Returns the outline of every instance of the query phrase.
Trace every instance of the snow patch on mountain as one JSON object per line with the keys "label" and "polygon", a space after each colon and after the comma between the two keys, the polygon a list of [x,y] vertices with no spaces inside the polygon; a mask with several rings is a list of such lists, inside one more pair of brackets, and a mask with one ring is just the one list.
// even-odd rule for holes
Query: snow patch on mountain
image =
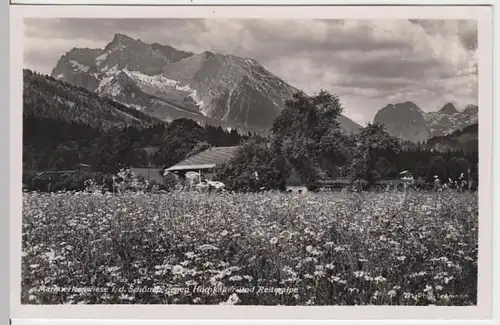
{"label": "snow patch on mountain", "polygon": [[181,85],[181,81],[170,79],[162,75],[156,75],[150,76],[142,73],[138,71],[131,71],[126,68],[122,70],[130,77],[140,86],[145,86],[149,88],[161,89],[170,88],[179,91],[187,92],[187,96],[191,98],[195,103],[199,107],[200,111],[203,115],[208,115],[205,111],[205,106],[204,102],[200,97],[196,89],[192,89],[189,84]]}
{"label": "snow patch on mountain", "polygon": [[99,56],[95,59],[96,63],[96,65],[98,65],[99,66],[103,61],[107,59],[108,53],[105,53]]}
{"label": "snow patch on mountain", "polygon": [[69,62],[74,68],[83,72],[88,72],[88,71],[90,67],[82,64],[75,60],[69,60]]}
{"label": "snow patch on mountain", "polygon": [[113,67],[109,68],[109,66],[107,65],[100,70],[100,71],[106,75],[107,76],[113,76],[119,72],[118,67],[118,65],[114,65]]}
{"label": "snow patch on mountain", "polygon": [[202,99],[200,98],[199,97],[196,89],[193,89],[189,95],[189,96],[195,103],[199,108],[200,109],[200,113],[205,116],[209,116],[207,109],[207,107]]}
{"label": "snow patch on mountain", "polygon": [[173,80],[167,78],[162,75],[154,75],[152,76],[146,75],[138,71],[131,71],[126,68],[125,67],[122,71],[126,73],[130,77],[140,84],[145,85],[149,87],[155,87],[162,88],[166,87],[178,89],[179,81]]}
{"label": "snow patch on mountain", "polygon": [[119,83],[115,80],[114,76],[109,76],[111,77],[106,77],[102,79],[96,91],[101,94],[107,94],[113,96],[117,96],[121,93],[122,89],[122,88]]}
{"label": "snow patch on mountain", "polygon": [[425,119],[433,136],[443,136],[448,135],[459,129],[462,129],[470,125],[474,124],[478,122],[478,116],[477,112],[471,111],[463,111],[452,114],[448,112],[433,112],[424,114]]}
{"label": "snow patch on mountain", "polygon": [[131,108],[133,108],[139,111],[143,111],[145,108],[145,107],[140,105],[129,103],[128,104],[124,104],[127,106]]}

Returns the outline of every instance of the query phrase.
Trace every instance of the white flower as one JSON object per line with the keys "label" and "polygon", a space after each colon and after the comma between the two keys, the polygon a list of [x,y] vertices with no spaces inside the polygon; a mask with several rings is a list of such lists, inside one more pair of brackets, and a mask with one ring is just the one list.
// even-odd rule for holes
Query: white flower
{"label": "white flower", "polygon": [[180,265],[176,265],[172,267],[172,273],[175,275],[182,274],[184,270],[184,268]]}
{"label": "white flower", "polygon": [[236,293],[233,293],[228,299],[226,302],[222,302],[221,304],[226,305],[234,305],[241,301]]}
{"label": "white flower", "polygon": [[218,248],[212,245],[208,244],[205,244],[198,247],[198,249],[202,251],[211,250],[218,250]]}
{"label": "white flower", "polygon": [[341,246],[338,246],[334,248],[335,253],[336,252],[343,251],[345,250],[345,248]]}

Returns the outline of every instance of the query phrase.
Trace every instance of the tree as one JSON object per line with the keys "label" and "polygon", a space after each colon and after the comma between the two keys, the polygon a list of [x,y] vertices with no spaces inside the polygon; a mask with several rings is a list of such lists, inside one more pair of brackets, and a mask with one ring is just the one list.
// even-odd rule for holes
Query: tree
{"label": "tree", "polygon": [[284,190],[286,185],[285,181],[289,174],[284,157],[277,156],[269,143],[263,140],[257,139],[250,139],[241,147],[237,151],[234,157],[228,162],[222,165],[216,167],[215,175],[216,179],[221,181],[225,184],[227,189],[238,191],[257,191],[263,188]]}
{"label": "tree", "polygon": [[53,153],[52,158],[52,164],[54,168],[58,170],[71,169],[77,164],[79,160],[79,155],[78,148],[75,144],[71,147],[71,144],[59,144]]}
{"label": "tree", "polygon": [[429,161],[427,171],[427,181],[432,182],[436,176],[443,182],[447,180],[448,176],[447,165],[446,161],[440,156],[434,156],[429,159]]}
{"label": "tree", "polygon": [[[383,124],[373,124],[369,123],[366,127],[364,127],[358,135],[352,163],[352,175],[354,179],[363,179],[370,185],[377,181],[381,176],[377,169],[377,162],[380,161],[385,165],[385,169],[390,170],[392,174],[395,168],[394,163],[398,155],[401,151],[401,146],[399,140],[389,135],[385,130]],[[379,159],[384,157],[384,161]]]}
{"label": "tree", "polygon": [[197,143],[205,141],[206,135],[205,130],[193,120],[181,118],[171,122],[166,131],[166,135],[162,141],[163,145],[160,149],[154,156],[155,164],[161,164],[165,166],[170,166],[184,159],[193,149]]}
{"label": "tree", "polygon": [[420,161],[418,161],[415,166],[413,170],[413,175],[415,179],[421,178],[425,178],[426,176],[426,168],[424,164]]}
{"label": "tree", "polygon": [[150,162],[149,155],[143,148],[137,148],[132,150],[133,159],[134,161],[132,165],[138,167],[144,167],[149,166]]}
{"label": "tree", "polygon": [[123,128],[116,128],[110,130],[96,140],[92,147],[91,156],[92,154],[91,164],[95,170],[115,174],[121,167],[128,167],[134,164],[135,157],[132,148],[133,140],[128,136],[122,132]]}
{"label": "tree", "polygon": [[298,133],[305,137],[315,140],[319,143],[322,136],[332,129],[338,128],[339,124],[337,120],[343,109],[337,96],[321,90],[319,94],[310,97],[302,92],[295,93],[292,98],[285,103],[285,108],[273,123],[272,130],[273,134],[278,137],[284,137],[284,136]]}
{"label": "tree", "polygon": [[210,144],[208,142],[204,141],[202,142],[198,142],[191,151],[187,154],[186,158],[190,157],[206,150],[210,148]]}
{"label": "tree", "polygon": [[387,178],[391,178],[396,176],[398,172],[396,168],[393,163],[390,162],[385,158],[381,156],[377,158],[374,168],[380,178],[384,179]]}
{"label": "tree", "polygon": [[[273,142],[277,155],[283,155],[292,165],[309,188],[313,189],[317,180],[322,177],[322,172],[320,164],[321,158],[319,149],[322,138],[334,129],[338,128],[339,124],[337,120],[342,111],[338,96],[333,95],[323,90],[319,94],[312,96],[308,96],[302,92],[295,93],[292,98],[285,103],[285,108],[275,120],[272,127]],[[333,155],[333,150],[329,148],[325,139],[325,155]]]}
{"label": "tree", "polygon": [[355,136],[343,132],[338,129],[330,129],[321,139],[319,145],[320,167],[327,172],[328,176],[333,178],[344,177],[340,171],[341,167],[345,165],[352,160],[354,148],[356,143]]}
{"label": "tree", "polygon": [[451,178],[453,182],[458,182],[460,178],[466,181],[470,180],[469,179],[469,172],[471,169],[471,165],[469,161],[467,159],[463,158],[452,157],[448,162],[448,168],[449,178]]}

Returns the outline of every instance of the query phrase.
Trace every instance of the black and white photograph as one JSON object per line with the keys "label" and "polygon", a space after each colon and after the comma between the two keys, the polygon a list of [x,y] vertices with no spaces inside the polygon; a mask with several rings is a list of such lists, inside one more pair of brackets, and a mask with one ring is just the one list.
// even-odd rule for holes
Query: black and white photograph
{"label": "black and white photograph", "polygon": [[487,153],[480,152],[479,127],[491,123],[489,106],[479,122],[479,54],[478,20],[474,19],[251,18],[25,17],[22,28],[22,196],[20,304],[25,305],[125,305],[382,306],[478,306],[479,203],[482,184],[479,167]]}

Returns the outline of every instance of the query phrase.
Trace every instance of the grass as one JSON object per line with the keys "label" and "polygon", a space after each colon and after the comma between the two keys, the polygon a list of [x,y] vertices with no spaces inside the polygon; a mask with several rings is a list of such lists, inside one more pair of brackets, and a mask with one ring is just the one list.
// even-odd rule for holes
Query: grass
{"label": "grass", "polygon": [[439,197],[431,193],[328,193],[297,196],[282,194],[208,194],[192,193],[99,195],[80,193],[45,194],[23,193],[23,216],[22,303],[27,304],[232,304],[287,305],[475,305],[477,296],[478,201],[476,194],[449,191]]}

